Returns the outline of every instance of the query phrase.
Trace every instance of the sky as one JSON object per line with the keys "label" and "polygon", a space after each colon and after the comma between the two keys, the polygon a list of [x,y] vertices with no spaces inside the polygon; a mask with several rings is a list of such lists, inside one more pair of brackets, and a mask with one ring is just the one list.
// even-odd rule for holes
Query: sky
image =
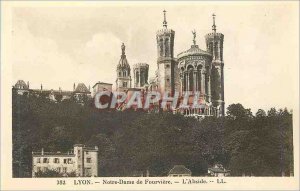
{"label": "sky", "polygon": [[11,33],[13,58],[12,59],[12,85],[20,79],[30,82],[30,88],[40,88],[41,83],[45,89],[54,89],[73,90],[73,84],[82,82],[91,87],[98,81],[115,84],[116,76],[116,67],[119,61],[121,53],[121,44],[125,43],[127,59],[130,65],[141,62],[150,64],[149,77],[153,76],[157,67],[156,32],[162,28],[163,16],[163,9],[167,11],[168,28],[175,30],[175,42],[174,49],[175,55],[190,48],[193,39],[192,30],[196,30],[197,34],[196,41],[200,48],[205,50],[205,34],[210,33],[212,24],[212,13],[216,14],[217,32],[224,33],[224,66],[225,102],[227,106],[233,103],[240,103],[254,112],[260,108],[267,110],[272,107],[294,109],[298,93],[299,37],[298,2],[273,1],[265,2],[190,2],[186,3],[164,2],[152,3],[148,2],[140,3],[134,1],[129,3],[111,3],[97,2],[82,4],[68,4],[58,3],[47,6],[43,4],[27,6],[14,7],[12,13],[12,28]]}

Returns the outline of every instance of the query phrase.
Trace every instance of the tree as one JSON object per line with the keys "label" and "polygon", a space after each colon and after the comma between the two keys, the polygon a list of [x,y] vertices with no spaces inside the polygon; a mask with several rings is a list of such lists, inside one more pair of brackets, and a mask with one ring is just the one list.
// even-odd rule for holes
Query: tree
{"label": "tree", "polygon": [[63,177],[63,174],[53,169],[48,169],[44,171],[39,171],[35,173],[35,177]]}
{"label": "tree", "polygon": [[[134,171],[144,171],[149,170],[151,176],[166,176],[171,168],[177,164],[182,164],[189,168],[194,176],[204,176],[207,172],[207,168],[216,163],[220,163],[230,170],[233,176],[238,176],[244,174],[259,176],[277,176],[293,174],[293,137],[292,114],[286,109],[277,110],[272,108],[266,113],[261,109],[253,116],[250,109],[246,109],[240,104],[233,104],[227,107],[227,116],[219,118],[207,117],[200,121],[192,118],[165,112],[161,113],[147,113],[128,110],[123,112],[112,110],[98,110],[90,105],[81,105],[71,100],[67,100],[57,103],[40,97],[19,95],[14,92],[12,105],[13,159],[13,177],[30,177],[32,170],[32,159],[31,152],[43,149],[50,151],[60,151],[64,152],[72,148],[73,144],[79,143],[99,147],[98,163],[100,176],[132,176]],[[49,172],[48,176],[54,176],[55,172]]]}

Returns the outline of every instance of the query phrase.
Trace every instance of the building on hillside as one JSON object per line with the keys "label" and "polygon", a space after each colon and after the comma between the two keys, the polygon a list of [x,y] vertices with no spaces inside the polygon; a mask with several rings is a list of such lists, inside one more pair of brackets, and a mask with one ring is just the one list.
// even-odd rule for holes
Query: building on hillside
{"label": "building on hillside", "polygon": [[31,89],[29,86],[29,82],[25,83],[24,80],[18,80],[16,84],[12,87],[13,92],[19,95],[30,95],[38,97],[43,97],[48,99],[54,102],[58,102],[74,98],[76,102],[81,103],[81,105],[85,101],[91,99],[91,95],[90,88],[87,88],[85,84],[81,83],[80,83],[76,86],[75,82],[73,86],[73,91],[69,91],[63,90],[59,87],[59,89],[58,90],[48,89],[44,89],[42,84],[41,83],[40,89]]}
{"label": "building on hillside", "polygon": [[148,83],[148,79],[149,65],[145,63],[138,63],[133,66],[134,79],[134,88],[142,88],[147,89],[149,85]]}
{"label": "building on hillside", "polygon": [[219,164],[215,164],[213,167],[209,168],[208,169],[208,173],[210,176],[219,177],[229,176],[230,174],[230,170],[226,170],[223,166],[224,165]]}
{"label": "building on hillside", "polygon": [[[201,104],[201,108],[193,108],[175,109],[174,113],[180,113],[186,116],[192,116],[198,119],[200,119],[206,116],[215,116],[219,117],[225,115],[224,86],[224,71],[223,49],[224,35],[216,31],[215,16],[213,13],[213,20],[212,31],[205,36],[206,50],[202,50],[196,42],[196,31],[192,31],[193,39],[191,47],[175,56],[174,54],[175,38],[175,31],[167,27],[166,11],[164,11],[163,27],[157,31],[156,35],[157,51],[157,68],[154,77],[150,78],[148,85],[148,72],[149,68],[148,64],[138,64],[133,66],[134,88],[139,88],[148,91],[158,91],[162,94],[168,93],[170,97],[173,96],[175,92],[179,92],[179,103],[183,102],[183,93],[187,91],[195,93],[199,91],[200,95],[197,101]],[[122,44],[122,55],[118,65],[117,66],[117,86],[116,90],[127,91],[131,86],[130,66],[126,58],[124,44]],[[195,99],[191,95],[190,100]],[[170,108],[167,104],[167,109]]]}
{"label": "building on hillside", "polygon": [[125,52],[125,48],[124,42],[121,47],[122,52],[121,57],[119,61],[119,63],[117,67],[117,72],[116,87],[116,91],[127,91],[130,87],[131,89],[131,71],[130,66],[127,60]]}
{"label": "building on hillside", "polygon": [[191,170],[190,170],[183,165],[175,165],[169,172],[168,176],[171,177],[191,177],[192,175],[192,174]]}
{"label": "building on hillside", "polygon": [[75,144],[74,149],[66,153],[56,152],[44,152],[44,149],[40,152],[32,152],[32,177],[35,177],[37,172],[41,171],[44,172],[48,170],[54,170],[60,173],[64,176],[69,176],[67,175],[71,173],[75,173],[79,177],[85,177],[98,176],[98,146],[92,147],[87,147],[81,144]]}
{"label": "building on hillside", "polygon": [[20,95],[24,95],[29,94],[29,82],[27,82],[27,85],[24,80],[18,80],[16,84],[13,86],[13,90],[14,90]]}
{"label": "building on hillside", "polygon": [[84,83],[79,83],[75,89],[75,84],[74,82],[73,93],[73,97],[76,101],[78,103],[82,104],[86,103],[90,98],[91,100],[91,96],[90,85],[88,89]]}
{"label": "building on hillside", "polygon": [[98,92],[103,91],[107,91],[112,92],[112,84],[103,82],[101,82],[100,81],[96,83],[93,87],[93,96],[95,96]]}

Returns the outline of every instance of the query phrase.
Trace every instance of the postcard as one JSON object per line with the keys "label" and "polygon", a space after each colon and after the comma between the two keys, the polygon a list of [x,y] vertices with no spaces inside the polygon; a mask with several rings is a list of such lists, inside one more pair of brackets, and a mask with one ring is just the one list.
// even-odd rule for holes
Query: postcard
{"label": "postcard", "polygon": [[1,1],[1,190],[299,190],[299,1],[144,1]]}

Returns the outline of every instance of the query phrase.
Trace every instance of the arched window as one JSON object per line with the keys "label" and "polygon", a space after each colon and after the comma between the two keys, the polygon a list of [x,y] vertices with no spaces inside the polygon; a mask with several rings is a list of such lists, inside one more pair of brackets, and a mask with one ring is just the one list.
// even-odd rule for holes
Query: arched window
{"label": "arched window", "polygon": [[186,91],[192,91],[193,89],[193,83],[194,85],[193,76],[193,66],[189,65],[187,69],[188,75],[188,80],[187,78],[188,82],[188,86]]}
{"label": "arched window", "polygon": [[205,76],[205,91],[207,95],[208,93],[208,73],[206,73]]}
{"label": "arched window", "polygon": [[218,42],[215,42],[215,47],[214,45],[215,50],[214,48],[215,52],[215,58],[218,59],[219,58],[218,53]]}
{"label": "arched window", "polygon": [[198,87],[197,86],[198,91],[201,91],[201,73],[202,65],[199,65],[197,68],[197,73]]}
{"label": "arched window", "polygon": [[163,39],[160,39],[159,45],[160,49],[160,56],[163,56]]}
{"label": "arched window", "polygon": [[212,52],[213,50],[213,42],[210,42],[209,45],[209,51]]}
{"label": "arched window", "polygon": [[136,75],[136,82],[138,85],[139,81],[139,72],[137,70]]}
{"label": "arched window", "polygon": [[189,69],[188,74],[189,72],[189,91],[193,91],[193,83],[194,85],[193,76],[193,69]]}
{"label": "arched window", "polygon": [[166,57],[169,56],[169,39],[167,39],[169,38],[165,39],[165,55]]}
{"label": "arched window", "polygon": [[145,76],[145,72],[142,70],[140,74],[140,82],[141,86],[143,86],[145,82],[145,78],[144,80]]}

